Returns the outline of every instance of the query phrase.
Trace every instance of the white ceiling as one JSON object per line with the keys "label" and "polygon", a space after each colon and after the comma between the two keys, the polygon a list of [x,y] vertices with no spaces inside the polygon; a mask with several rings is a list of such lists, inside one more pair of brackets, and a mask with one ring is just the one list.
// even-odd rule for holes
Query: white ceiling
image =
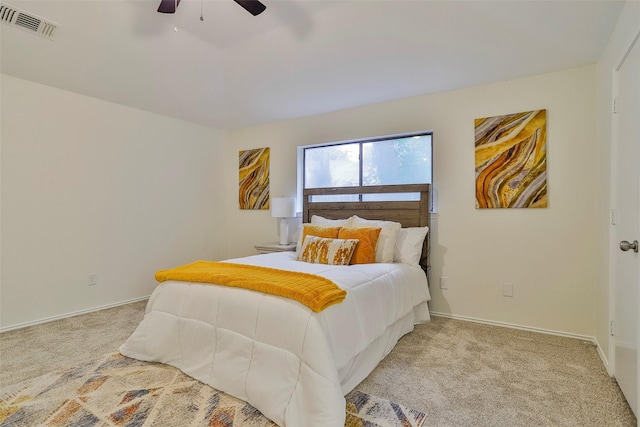
{"label": "white ceiling", "polygon": [[444,91],[554,71],[594,63],[600,58],[625,2],[616,1],[535,1],[262,0],[268,9],[255,18],[231,0],[182,0],[175,15],[157,13],[158,0],[1,0],[7,4],[60,24],[54,42],[3,23],[0,30],[1,42],[0,65],[2,73],[110,101],[222,129],[243,127],[435,92]]}

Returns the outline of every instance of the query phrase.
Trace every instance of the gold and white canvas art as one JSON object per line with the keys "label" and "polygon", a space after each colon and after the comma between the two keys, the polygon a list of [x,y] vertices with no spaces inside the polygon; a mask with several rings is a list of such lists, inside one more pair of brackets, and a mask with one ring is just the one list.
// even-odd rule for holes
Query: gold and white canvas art
{"label": "gold and white canvas art", "polygon": [[257,149],[245,150],[239,151],[239,205],[240,209],[256,210],[270,210],[269,185],[270,151],[267,147]]}
{"label": "gold and white canvas art", "polygon": [[475,164],[476,186],[476,208],[547,208],[547,167],[546,144],[546,109],[475,119]]}

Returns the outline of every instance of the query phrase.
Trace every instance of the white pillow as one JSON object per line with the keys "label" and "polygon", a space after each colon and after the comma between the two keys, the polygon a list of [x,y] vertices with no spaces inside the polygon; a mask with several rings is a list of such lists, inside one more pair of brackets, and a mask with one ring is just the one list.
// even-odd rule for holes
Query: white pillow
{"label": "white pillow", "polygon": [[355,216],[345,219],[329,219],[316,215],[312,215],[311,220],[311,224],[319,226],[328,227],[349,227],[349,225],[352,221]]}
{"label": "white pillow", "polygon": [[[329,219],[316,215],[312,215],[310,224],[323,227],[347,227],[350,222],[353,218],[343,219],[336,219],[338,220]],[[296,249],[296,252],[299,253],[302,247],[302,237],[304,233],[302,231],[305,224],[303,222],[300,226],[297,232],[298,234]]]}
{"label": "white pillow", "polygon": [[351,224],[345,228],[360,228],[379,227],[381,230],[376,247],[376,263],[392,263],[394,260],[394,250],[396,243],[398,233],[401,228],[401,224],[397,222],[377,220],[367,220],[354,215],[354,216],[350,218]]}
{"label": "white pillow", "polygon": [[419,266],[424,240],[428,232],[428,227],[417,227],[401,228],[397,235],[396,245],[394,251],[394,262],[402,263],[414,266]]}

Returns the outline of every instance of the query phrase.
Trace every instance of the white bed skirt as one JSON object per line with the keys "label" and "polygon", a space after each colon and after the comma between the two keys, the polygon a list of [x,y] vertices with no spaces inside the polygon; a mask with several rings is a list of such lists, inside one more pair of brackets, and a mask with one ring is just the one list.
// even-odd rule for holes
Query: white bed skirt
{"label": "white bed skirt", "polygon": [[351,391],[371,373],[384,357],[388,355],[402,337],[413,330],[416,324],[426,323],[430,321],[430,315],[428,310],[427,301],[416,307],[407,315],[388,327],[385,331],[383,335],[370,344],[368,348],[356,356],[346,365],[338,369],[343,395],[347,394]]}

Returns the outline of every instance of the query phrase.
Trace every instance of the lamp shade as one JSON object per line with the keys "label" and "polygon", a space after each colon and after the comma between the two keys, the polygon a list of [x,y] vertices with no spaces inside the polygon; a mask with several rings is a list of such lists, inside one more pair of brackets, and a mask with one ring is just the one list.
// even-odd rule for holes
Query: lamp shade
{"label": "lamp shade", "polygon": [[289,218],[295,216],[295,198],[291,197],[272,197],[271,200],[271,216],[279,218]]}

